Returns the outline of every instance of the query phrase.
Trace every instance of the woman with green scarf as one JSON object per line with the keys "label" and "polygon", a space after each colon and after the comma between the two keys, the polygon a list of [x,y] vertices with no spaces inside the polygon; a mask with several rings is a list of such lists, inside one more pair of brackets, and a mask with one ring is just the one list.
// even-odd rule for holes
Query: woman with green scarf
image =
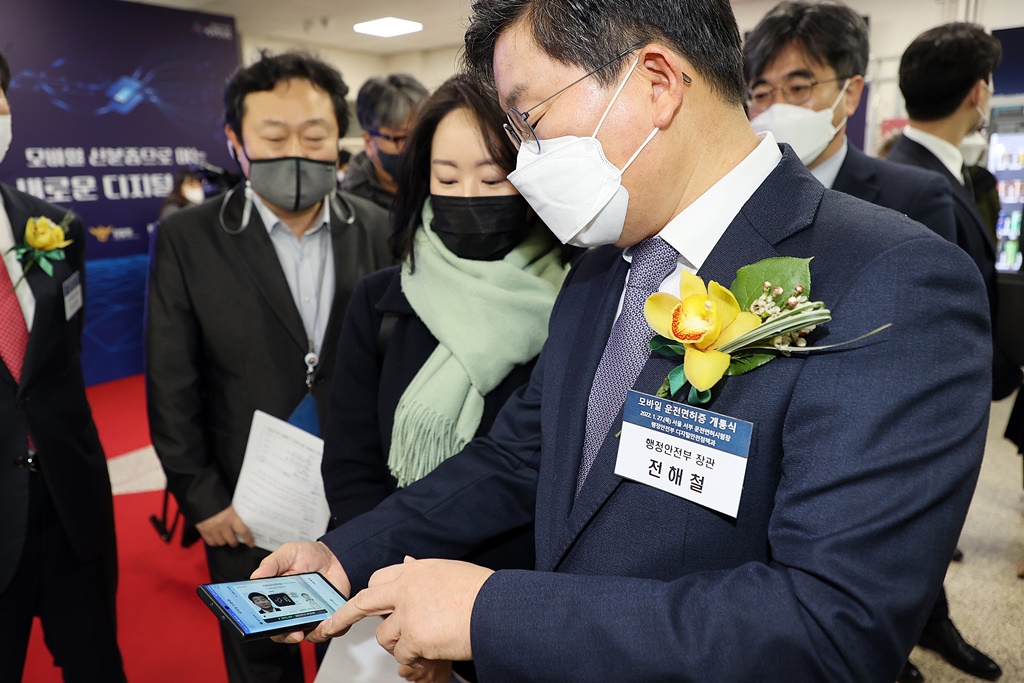
{"label": "woman with green scarf", "polygon": [[[470,439],[486,433],[508,397],[526,382],[547,335],[548,318],[567,269],[567,254],[506,177],[515,167],[515,151],[503,132],[504,116],[493,95],[465,76],[456,76],[444,83],[424,105],[404,147],[393,214],[392,248],[400,265],[371,274],[357,285],[350,301],[339,340],[338,363],[330,393],[322,472],[333,521],[337,526],[371,509],[398,488],[411,485],[460,451]],[[487,552],[464,559],[493,568],[534,568],[533,528],[525,528],[493,542]],[[399,671],[411,680],[428,680],[428,671]]]}

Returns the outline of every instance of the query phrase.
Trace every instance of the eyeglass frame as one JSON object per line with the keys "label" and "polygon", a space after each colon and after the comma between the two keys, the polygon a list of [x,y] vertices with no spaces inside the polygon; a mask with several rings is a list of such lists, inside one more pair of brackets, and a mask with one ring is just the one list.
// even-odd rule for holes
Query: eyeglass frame
{"label": "eyeglass frame", "polygon": [[[504,130],[514,146],[518,151],[524,143],[531,147],[535,144],[534,153],[540,153],[540,140],[528,119],[530,112],[552,100],[572,87],[621,59],[630,53],[642,48],[646,43],[638,43],[625,50],[606,62],[575,80],[548,97],[523,112],[513,107],[508,108],[505,113],[507,120],[503,125]],[[684,72],[680,72],[686,85],[691,85],[692,79]],[[525,130],[519,126],[525,126]]]}
{"label": "eyeglass frame", "polygon": [[[779,87],[772,86],[766,82],[761,83],[747,90],[747,105],[749,110],[754,110],[753,93],[756,88],[767,87],[769,90],[769,100],[770,104],[766,107],[756,109],[759,111],[765,111],[774,104],[776,92],[782,91],[785,102],[794,106],[802,106],[808,102],[813,96],[813,92],[815,87],[820,84],[849,80],[853,76],[838,76],[827,79],[817,79],[794,75],[790,77],[785,84]],[[797,103],[790,100],[786,93],[786,89],[794,79],[804,79],[805,77],[810,85],[807,98],[801,102]]]}
{"label": "eyeglass frame", "polygon": [[383,133],[378,130],[367,128],[365,131],[372,137],[380,138],[389,141],[393,143],[401,148],[408,139],[409,134],[394,136]]}

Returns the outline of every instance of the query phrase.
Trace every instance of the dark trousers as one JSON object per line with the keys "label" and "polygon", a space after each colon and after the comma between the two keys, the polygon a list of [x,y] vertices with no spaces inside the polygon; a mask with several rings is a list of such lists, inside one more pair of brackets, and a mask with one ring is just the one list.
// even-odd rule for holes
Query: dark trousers
{"label": "dark trousers", "polygon": [[[265,639],[243,642],[232,627],[221,625],[221,639],[230,683],[304,683],[300,649],[298,645],[284,645]],[[212,582],[218,583],[222,582],[246,580],[268,554],[265,550],[243,546],[232,548],[228,546],[214,547],[206,546],[206,554]]]}
{"label": "dark trousers", "polygon": [[96,557],[84,563],[75,556],[52,502],[41,472],[31,472],[29,514],[26,541],[17,571],[10,584],[0,595],[3,616],[0,620],[0,681],[13,683],[21,680],[34,616],[40,617],[46,646],[67,683],[116,683],[126,681],[121,656],[117,643],[115,598],[117,579],[117,564],[112,519],[109,545]]}

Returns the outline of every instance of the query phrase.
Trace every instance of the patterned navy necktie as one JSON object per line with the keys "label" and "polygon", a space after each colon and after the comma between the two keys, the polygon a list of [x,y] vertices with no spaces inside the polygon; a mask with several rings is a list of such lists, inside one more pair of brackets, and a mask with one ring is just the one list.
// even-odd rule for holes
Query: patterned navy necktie
{"label": "patterned navy necktie", "polygon": [[678,253],[660,237],[651,237],[642,241],[634,247],[621,313],[615,322],[599,363],[589,398],[583,451],[576,490],[578,494],[602,444],[630,389],[650,356],[649,343],[654,333],[644,318],[644,305],[647,297],[658,290],[661,284],[677,265]]}

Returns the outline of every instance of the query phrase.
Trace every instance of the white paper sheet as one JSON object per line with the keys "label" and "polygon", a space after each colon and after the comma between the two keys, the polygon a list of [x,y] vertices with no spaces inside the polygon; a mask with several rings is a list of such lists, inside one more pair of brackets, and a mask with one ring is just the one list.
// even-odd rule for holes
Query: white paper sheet
{"label": "white paper sheet", "polygon": [[[376,629],[380,623],[380,618],[370,617],[356,623],[345,635],[333,639],[330,644],[313,683],[406,683],[397,673],[398,664],[395,659],[376,642]],[[451,683],[465,683],[465,679],[453,673]]]}
{"label": "white paper sheet", "polygon": [[239,478],[232,501],[235,511],[250,529],[257,546],[272,551],[288,541],[315,540],[326,531],[330,515],[320,471],[323,449],[322,440],[262,411],[255,411]]}

